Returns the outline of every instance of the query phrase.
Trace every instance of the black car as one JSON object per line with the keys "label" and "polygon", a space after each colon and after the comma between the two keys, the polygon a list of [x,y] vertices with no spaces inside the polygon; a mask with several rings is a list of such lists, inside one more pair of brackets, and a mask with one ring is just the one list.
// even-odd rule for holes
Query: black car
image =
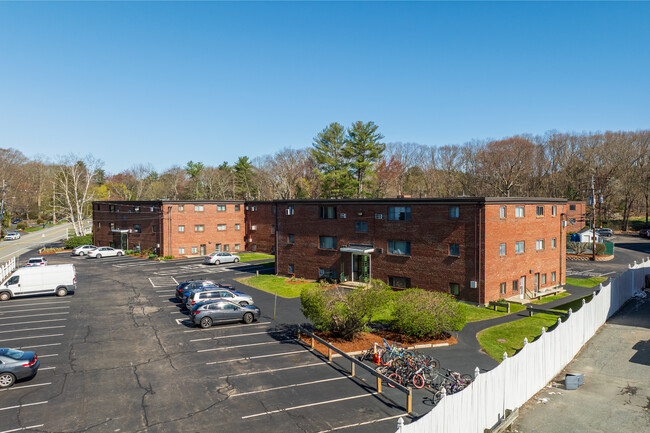
{"label": "black car", "polygon": [[8,348],[0,348],[0,388],[7,388],[11,386],[18,380],[26,378],[33,378],[36,374],[40,363],[35,352],[31,351],[24,352],[20,350]]}
{"label": "black car", "polygon": [[179,284],[176,289],[175,293],[176,299],[183,301],[184,295],[187,291],[201,287],[205,287],[209,286],[214,287],[217,285],[213,281],[207,280],[189,280]]}
{"label": "black car", "polygon": [[23,220],[20,218],[15,218],[11,220],[12,225],[13,224],[17,224],[21,222]]}

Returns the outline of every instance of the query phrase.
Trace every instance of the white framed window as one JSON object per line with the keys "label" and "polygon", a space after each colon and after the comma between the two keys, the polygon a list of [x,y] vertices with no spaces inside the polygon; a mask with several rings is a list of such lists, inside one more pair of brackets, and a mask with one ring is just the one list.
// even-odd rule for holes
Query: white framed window
{"label": "white framed window", "polygon": [[536,250],[544,250],[544,243],[545,245],[544,239],[539,239],[537,240],[536,241]]}
{"label": "white framed window", "polygon": [[518,218],[523,218],[525,215],[524,206],[516,206],[515,211],[515,217]]}
{"label": "white framed window", "polygon": [[396,255],[404,255],[411,256],[411,246],[410,241],[389,240],[388,245],[388,253]]}
{"label": "white framed window", "polygon": [[241,248],[240,244],[234,244],[234,250],[239,251]]}
{"label": "white framed window", "polygon": [[185,248],[179,248],[178,251],[180,255],[184,255],[185,253]]}
{"label": "white framed window", "polygon": [[217,212],[225,212],[226,210],[226,205],[217,205]]}
{"label": "white framed window", "polygon": [[454,219],[460,218],[459,217],[459,207],[457,206],[450,206],[449,209],[449,218]]}
{"label": "white framed window", "polygon": [[240,230],[240,224],[235,224],[235,229],[236,231]]}
{"label": "white framed window", "polygon": [[515,253],[524,253],[525,251],[525,241],[519,241],[515,243]]}
{"label": "white framed window", "polygon": [[460,245],[456,243],[450,243],[449,246],[449,256],[458,257],[460,256]]}
{"label": "white framed window", "polygon": [[178,210],[179,212],[183,212],[184,210],[184,205],[178,205]]}
{"label": "white framed window", "polygon": [[553,205],[551,209],[552,213],[551,212],[552,216],[557,216],[557,206],[555,205]]}
{"label": "white framed window", "polygon": [[203,212],[204,210],[204,205],[194,205],[194,211],[197,212]]}
{"label": "white framed window", "polygon": [[545,273],[541,275],[541,283],[542,285],[546,285],[547,283],[547,274]]}
{"label": "white framed window", "polygon": [[500,256],[506,256],[506,243],[502,243],[501,242],[499,252],[500,250]]}
{"label": "white framed window", "polygon": [[191,250],[192,254],[197,254],[198,252],[198,247],[191,247]]}
{"label": "white framed window", "polygon": [[223,249],[225,252],[230,251],[230,245],[228,244],[224,244],[223,247]]}
{"label": "white framed window", "polygon": [[543,205],[541,206],[536,206],[536,216],[541,217],[545,216],[544,215],[544,207]]}
{"label": "white framed window", "polygon": [[195,225],[194,227],[194,231],[197,232],[204,232],[204,225]]}
{"label": "white framed window", "polygon": [[336,249],[337,247],[337,239],[336,237],[328,236],[320,236],[319,239],[319,248],[322,249]]}
{"label": "white framed window", "polygon": [[506,294],[506,284],[507,283],[504,282],[500,283],[500,294]]}
{"label": "white framed window", "polygon": [[179,225],[178,228],[178,232],[185,232],[185,226],[183,225]]}
{"label": "white framed window", "polygon": [[217,230],[220,231],[226,231],[227,227],[227,225],[225,224],[218,224],[217,226]]}
{"label": "white framed window", "polygon": [[383,214],[381,213],[375,213],[375,219],[381,220],[382,218],[383,220]]}
{"label": "white framed window", "polygon": [[241,209],[241,205],[239,204],[235,204],[234,207],[235,212],[239,212]]}
{"label": "white framed window", "polygon": [[556,280],[556,272],[554,271],[552,272],[551,273],[551,282],[555,282]]}
{"label": "white framed window", "polygon": [[557,246],[557,238],[552,238],[552,248],[556,248]]}
{"label": "white framed window", "polygon": [[500,206],[500,218],[505,219],[507,214],[506,213],[506,206]]}

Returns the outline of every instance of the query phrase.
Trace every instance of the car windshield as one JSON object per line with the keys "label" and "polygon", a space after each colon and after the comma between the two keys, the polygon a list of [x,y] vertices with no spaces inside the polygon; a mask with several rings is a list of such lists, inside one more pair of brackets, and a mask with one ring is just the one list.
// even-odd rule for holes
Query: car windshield
{"label": "car windshield", "polygon": [[40,263],[41,261],[41,259],[30,259],[28,263]]}
{"label": "car windshield", "polygon": [[23,355],[25,353],[19,350],[7,348],[2,348],[4,349],[0,349],[0,355],[5,356],[17,360],[20,360]]}

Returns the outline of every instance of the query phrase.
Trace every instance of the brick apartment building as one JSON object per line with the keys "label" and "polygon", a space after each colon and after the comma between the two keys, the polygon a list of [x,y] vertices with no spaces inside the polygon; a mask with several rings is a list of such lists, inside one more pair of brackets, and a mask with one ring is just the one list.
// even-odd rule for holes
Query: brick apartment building
{"label": "brick apartment building", "polygon": [[566,219],[567,219],[568,230],[576,232],[580,230],[588,224],[586,217],[586,202],[582,201],[567,201]]}
{"label": "brick apartment building", "polygon": [[95,241],[97,245],[113,245],[126,247],[155,248],[159,255],[187,256],[204,255],[216,250],[236,252],[243,250],[276,253],[276,273],[315,279],[323,276],[354,281],[378,278],[397,288],[415,287],[452,293],[460,299],[481,304],[497,299],[528,294],[565,283],[566,200],[539,198],[481,198],[421,199],[402,198],[396,199],[336,200],[286,200],[259,202],[156,201],[148,202],[93,202]]}

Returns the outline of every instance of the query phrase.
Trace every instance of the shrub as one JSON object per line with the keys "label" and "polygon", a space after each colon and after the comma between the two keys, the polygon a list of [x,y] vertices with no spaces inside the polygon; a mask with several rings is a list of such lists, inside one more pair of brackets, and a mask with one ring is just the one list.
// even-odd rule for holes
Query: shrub
{"label": "shrub", "polygon": [[453,296],[444,293],[427,291],[418,289],[412,289],[402,292],[394,301],[394,311],[393,326],[395,330],[408,336],[417,338],[434,337],[455,330],[461,330],[465,323],[465,311]]}
{"label": "shrub", "polygon": [[134,255],[135,253],[135,251],[133,250],[125,250],[125,254],[128,255]]}
{"label": "shrub", "polygon": [[596,243],[596,253],[597,255],[601,255],[605,253],[606,249],[606,245],[603,243]]}
{"label": "shrub", "polygon": [[150,259],[153,259],[159,257],[156,254],[152,253],[151,253],[146,256]]}
{"label": "shrub", "polygon": [[303,315],[310,319],[316,328],[322,331],[331,331],[337,336],[349,340],[353,339],[358,333],[362,331],[369,322],[374,312],[385,304],[389,298],[384,287],[372,285],[368,287],[356,289],[351,292],[340,288],[324,291],[317,287],[304,288],[301,293],[301,302]]}
{"label": "shrub", "polygon": [[21,222],[17,223],[16,228],[20,230],[25,230],[23,229],[27,228],[27,223],[24,221],[19,221]]}
{"label": "shrub", "polygon": [[92,233],[87,235],[70,237],[65,243],[65,248],[70,249],[83,245],[91,245],[93,241],[93,237]]}

